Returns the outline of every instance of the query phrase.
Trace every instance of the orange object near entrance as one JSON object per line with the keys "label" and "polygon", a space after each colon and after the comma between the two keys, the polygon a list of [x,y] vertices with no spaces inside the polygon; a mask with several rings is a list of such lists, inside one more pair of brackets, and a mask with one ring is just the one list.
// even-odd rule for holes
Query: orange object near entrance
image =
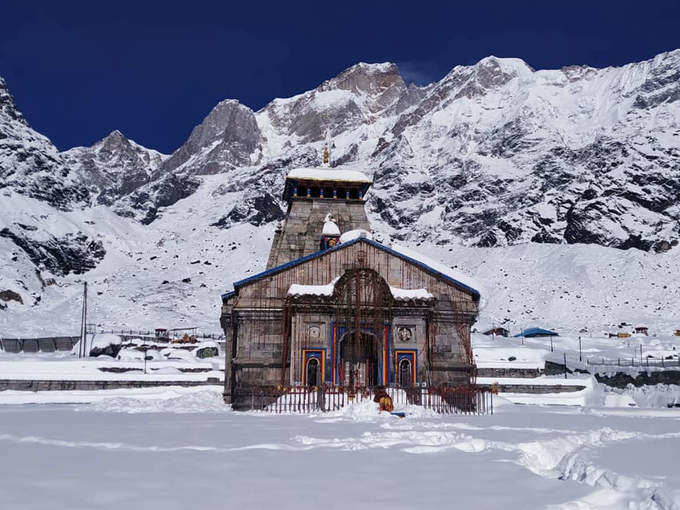
{"label": "orange object near entrance", "polygon": [[385,395],[379,398],[379,411],[382,412],[382,411],[391,412],[394,410],[393,402],[390,396],[389,395]]}

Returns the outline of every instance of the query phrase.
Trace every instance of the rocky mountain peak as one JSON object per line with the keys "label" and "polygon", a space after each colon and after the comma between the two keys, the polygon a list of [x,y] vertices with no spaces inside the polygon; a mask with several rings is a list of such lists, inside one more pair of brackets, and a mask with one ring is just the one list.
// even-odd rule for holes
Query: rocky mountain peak
{"label": "rocky mountain peak", "polygon": [[131,146],[129,139],[125,137],[123,133],[118,130],[114,130],[108,135],[99,141],[93,144],[92,148],[98,151],[114,152],[121,151],[126,151],[130,150]]}
{"label": "rocky mountain peak", "polygon": [[238,101],[231,99],[227,99],[218,103],[198,126],[194,128],[189,138],[188,142],[195,147],[200,148],[206,147],[223,138],[225,135],[238,136],[238,134],[232,132],[254,121],[254,114],[252,110]]}
{"label": "rocky mountain peak", "polygon": [[419,96],[418,90],[411,96],[395,64],[391,63],[370,64],[366,63],[358,63],[349,68],[310,91],[286,99],[275,99],[257,114],[267,117],[267,121],[281,136],[293,136],[304,143],[320,141],[328,131],[333,137],[359,126],[373,123],[379,116],[390,116],[412,105],[415,98]]}
{"label": "rocky mountain peak", "polygon": [[13,121],[20,123],[27,126],[28,124],[23,115],[18,111],[13,97],[10,93],[4,78],[0,77],[0,115],[5,116]]}
{"label": "rocky mountain peak", "polygon": [[154,150],[145,148],[129,139],[119,130],[114,130],[108,135],[94,144],[90,147],[76,147],[61,153],[62,158],[69,167],[73,168],[80,181],[87,185],[98,204],[111,205],[117,200],[149,182],[152,174],[158,170],[166,156]]}
{"label": "rocky mountain peak", "polygon": [[454,93],[455,98],[465,97],[471,98],[483,95],[489,91],[500,88],[512,80],[529,78],[534,70],[521,59],[513,58],[500,58],[493,56],[489,56],[482,59],[473,66],[456,66],[441,82],[449,91]]}
{"label": "rocky mountain peak", "polygon": [[[171,172],[180,169],[185,174],[214,174],[235,166],[246,166],[257,161],[259,156],[253,156],[260,148],[262,137],[253,111],[236,100],[226,99],[217,104],[199,125],[195,127],[186,143],[176,151],[162,165],[162,172]],[[191,159],[191,163],[187,166],[182,166]]]}
{"label": "rocky mountain peak", "polygon": [[337,76],[323,83],[316,89],[320,92],[335,90],[347,91],[362,97],[362,101],[371,113],[376,113],[389,107],[401,98],[406,93],[407,88],[395,64],[387,62],[371,64],[360,62],[342,72]]}
{"label": "rocky mountain peak", "polygon": [[321,91],[337,89],[372,95],[379,95],[383,93],[385,89],[390,88],[395,86],[400,89],[405,89],[406,87],[396,65],[388,62],[372,64],[360,62],[343,71],[335,77],[322,83],[317,90]]}
{"label": "rocky mountain peak", "polygon": [[111,143],[123,143],[128,141],[127,137],[119,130],[115,129],[99,142],[104,144]]}

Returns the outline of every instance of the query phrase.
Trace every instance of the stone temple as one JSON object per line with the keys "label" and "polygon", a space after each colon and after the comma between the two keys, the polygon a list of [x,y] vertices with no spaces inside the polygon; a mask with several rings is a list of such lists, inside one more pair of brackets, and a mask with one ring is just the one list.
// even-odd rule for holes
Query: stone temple
{"label": "stone temple", "polygon": [[322,167],[294,169],[287,174],[283,196],[288,205],[286,218],[275,233],[265,272],[234,282],[232,290],[222,295],[221,324],[226,336],[225,401],[238,408],[240,394],[253,387],[282,386],[341,386],[353,388],[394,385],[407,386],[468,385],[474,377],[475,370],[469,331],[477,316],[480,293],[451,269],[405,248],[384,245],[373,239],[364,206],[372,180],[361,172]]}

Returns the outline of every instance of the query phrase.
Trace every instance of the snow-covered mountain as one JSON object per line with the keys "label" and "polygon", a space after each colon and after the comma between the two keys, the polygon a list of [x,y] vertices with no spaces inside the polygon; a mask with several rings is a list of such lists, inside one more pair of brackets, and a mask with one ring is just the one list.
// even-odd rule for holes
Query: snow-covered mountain
{"label": "snow-covered mountain", "polygon": [[[263,267],[274,223],[283,216],[280,194],[287,169],[319,164],[325,137],[330,135],[332,165],[372,173],[375,181],[367,208],[375,230],[392,239],[436,251],[445,262],[462,267],[457,260],[494,259],[493,269],[470,270],[483,280],[493,277],[496,295],[486,311],[497,320],[550,319],[549,306],[538,302],[530,310],[508,306],[508,296],[520,289],[529,292],[504,263],[506,255],[529,249],[523,260],[557,273],[531,277],[549,288],[552,277],[581,279],[565,266],[545,264],[541,256],[582,259],[592,272],[575,307],[598,307],[598,322],[603,305],[586,295],[610,290],[609,314],[621,318],[635,312],[617,290],[600,283],[616,260],[631,260],[645,274],[668,267],[664,281],[678,281],[680,274],[671,268],[680,234],[680,49],[643,62],[603,69],[578,66],[536,71],[519,59],[488,57],[471,66],[455,66],[443,79],[424,87],[405,84],[395,64],[357,64],[313,89],[290,98],[274,100],[257,113],[235,100],[222,100],[194,130],[184,144],[169,156],[143,147],[115,131],[91,147],[78,147],[59,153],[49,140],[31,129],[17,108],[4,81],[0,81],[0,237],[0,290],[11,290],[23,300],[0,301],[0,330],[14,330],[38,312],[64,317],[76,311],[74,283],[84,276],[99,290],[107,321],[135,327],[161,316],[163,321],[195,321],[216,330],[218,294],[245,272]],[[663,300],[644,312],[650,321],[678,304],[678,296],[668,289],[658,297],[649,286],[663,283],[620,276],[632,286],[645,286],[648,296]],[[636,248],[650,253],[604,250],[599,247]],[[579,246],[538,247],[535,243]]]}
{"label": "snow-covered mountain", "polygon": [[147,149],[128,139],[120,131],[115,130],[91,147],[77,147],[64,152],[62,156],[65,164],[75,169],[76,174],[81,182],[87,185],[94,197],[93,201],[98,204],[111,205],[115,200],[132,192],[150,182],[167,156],[151,149]]}

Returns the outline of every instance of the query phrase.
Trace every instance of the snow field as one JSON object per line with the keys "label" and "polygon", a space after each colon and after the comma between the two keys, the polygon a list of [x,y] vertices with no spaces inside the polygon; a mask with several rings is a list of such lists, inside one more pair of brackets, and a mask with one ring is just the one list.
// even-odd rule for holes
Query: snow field
{"label": "snow field", "polygon": [[112,508],[180,509],[188,506],[254,508],[348,508],[439,508],[451,501],[473,508],[648,509],[674,509],[680,504],[680,478],[675,473],[676,453],[680,447],[680,411],[671,410],[650,420],[645,409],[622,409],[619,415],[584,412],[573,408],[500,405],[494,416],[446,416],[409,414],[404,420],[377,411],[375,403],[363,403],[350,411],[304,416],[280,416],[232,412],[222,405],[219,389],[168,389],[154,396],[146,391],[73,406],[0,406],[0,445],[12,467],[0,480],[0,507],[30,509],[54,508],[55,501],[68,508]]}

